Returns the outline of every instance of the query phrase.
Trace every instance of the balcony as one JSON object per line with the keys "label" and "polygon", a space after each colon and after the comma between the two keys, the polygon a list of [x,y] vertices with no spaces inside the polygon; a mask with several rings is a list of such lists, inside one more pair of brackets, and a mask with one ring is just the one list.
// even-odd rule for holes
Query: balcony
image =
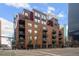
{"label": "balcony", "polygon": [[49,25],[53,27],[53,23],[50,19],[47,23],[47,25]]}
{"label": "balcony", "polygon": [[56,39],[53,39],[52,42],[52,44],[56,43]]}
{"label": "balcony", "polygon": [[19,42],[20,45],[24,45],[24,42]]}
{"label": "balcony", "polygon": [[62,40],[61,36],[59,39],[60,40]]}
{"label": "balcony", "polygon": [[56,39],[52,39],[53,42],[56,42]]}
{"label": "balcony", "polygon": [[56,34],[56,32],[57,31],[53,30],[52,34]]}
{"label": "balcony", "polygon": [[24,29],[26,27],[24,25],[20,24],[19,26],[20,30],[21,28]]}
{"label": "balcony", "polygon": [[30,40],[29,43],[30,46],[32,44],[32,40]]}
{"label": "balcony", "polygon": [[25,35],[24,31],[19,31],[19,35]]}
{"label": "balcony", "polygon": [[47,33],[47,30],[43,30],[43,35],[42,36],[43,40],[46,40],[47,36],[46,31]]}
{"label": "balcony", "polygon": [[59,41],[59,44],[62,44],[62,41]]}
{"label": "balcony", "polygon": [[25,38],[20,36],[19,41],[24,41]]}
{"label": "balcony", "polygon": [[25,20],[19,20],[19,24],[25,25]]}
{"label": "balcony", "polygon": [[56,42],[54,41],[52,41],[53,48],[56,48]]}
{"label": "balcony", "polygon": [[45,44],[46,44],[46,38],[43,38],[42,43]]}
{"label": "balcony", "polygon": [[44,38],[47,38],[47,35],[45,34],[44,33],[42,37]]}
{"label": "balcony", "polygon": [[47,31],[48,30],[44,30],[42,31],[46,33]]}
{"label": "balcony", "polygon": [[46,38],[42,38],[43,42],[44,41],[48,40]]}
{"label": "balcony", "polygon": [[52,36],[52,39],[56,39],[56,36]]}
{"label": "balcony", "polygon": [[63,48],[63,47],[62,43],[59,43],[59,47],[62,48]]}
{"label": "balcony", "polygon": [[59,33],[60,37],[62,34],[62,32],[60,30]]}
{"label": "balcony", "polygon": [[36,16],[35,17],[36,19],[40,19],[40,17]]}
{"label": "balcony", "polygon": [[19,47],[19,49],[25,49],[23,44],[20,44]]}

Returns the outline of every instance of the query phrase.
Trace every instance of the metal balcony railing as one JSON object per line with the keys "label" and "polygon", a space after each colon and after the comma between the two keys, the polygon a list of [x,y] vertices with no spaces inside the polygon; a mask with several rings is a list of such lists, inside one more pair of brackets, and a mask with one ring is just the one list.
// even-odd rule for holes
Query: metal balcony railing
{"label": "metal balcony railing", "polygon": [[20,24],[19,27],[20,28],[25,28],[25,26]]}
{"label": "metal balcony railing", "polygon": [[19,35],[24,35],[25,33],[23,31],[19,31]]}

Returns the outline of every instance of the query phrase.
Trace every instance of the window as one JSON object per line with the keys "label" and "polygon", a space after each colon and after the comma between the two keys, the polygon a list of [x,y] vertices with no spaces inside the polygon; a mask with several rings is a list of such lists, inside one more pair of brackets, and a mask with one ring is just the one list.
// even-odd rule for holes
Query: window
{"label": "window", "polygon": [[35,22],[38,22],[37,18],[36,20],[35,18]]}
{"label": "window", "polygon": [[20,42],[20,44],[24,44],[24,42]]}
{"label": "window", "polygon": [[38,25],[35,24],[34,27],[37,28],[38,28]]}
{"label": "window", "polygon": [[40,14],[38,14],[38,17],[40,17]]}
{"label": "window", "polygon": [[29,40],[32,40],[32,36],[28,37],[31,39]]}
{"label": "window", "polygon": [[46,30],[46,27],[43,27],[44,30]]}
{"label": "window", "polygon": [[42,18],[43,20],[43,16],[42,14]]}
{"label": "window", "polygon": [[46,20],[46,16],[44,16],[45,21]]}
{"label": "window", "polygon": [[42,23],[43,25],[43,20]]}
{"label": "window", "polygon": [[45,16],[43,16],[43,19],[45,19]]}
{"label": "window", "polygon": [[28,23],[28,26],[32,27],[32,24],[30,23]]}
{"label": "window", "polygon": [[44,21],[42,21],[42,24],[46,25],[46,22]]}
{"label": "window", "polygon": [[38,16],[38,14],[39,13],[35,12],[35,16]]}
{"label": "window", "polygon": [[22,31],[19,32],[20,34],[24,34],[24,32]]}
{"label": "window", "polygon": [[40,20],[38,20],[38,23],[40,23]]}
{"label": "window", "polygon": [[25,13],[25,16],[28,16],[28,13]]}
{"label": "window", "polygon": [[46,22],[42,22],[44,23],[45,26],[46,24]]}
{"label": "window", "polygon": [[24,28],[24,25],[21,25],[20,23],[19,27]]}
{"label": "window", "polygon": [[34,33],[36,34],[37,32],[35,29]]}
{"label": "window", "polygon": [[40,20],[36,19],[35,18],[35,22],[41,23],[40,22]]}
{"label": "window", "polygon": [[35,36],[34,39],[37,40],[37,36]]}
{"label": "window", "polygon": [[19,38],[22,40],[25,38],[21,37]]}
{"label": "window", "polygon": [[27,31],[30,33],[32,33],[32,30],[30,29]]}

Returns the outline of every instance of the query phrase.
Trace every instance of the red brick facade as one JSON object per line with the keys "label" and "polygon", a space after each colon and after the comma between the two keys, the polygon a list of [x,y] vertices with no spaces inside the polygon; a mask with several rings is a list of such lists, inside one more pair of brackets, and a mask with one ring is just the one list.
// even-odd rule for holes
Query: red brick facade
{"label": "red brick facade", "polygon": [[[33,11],[24,10],[23,14],[18,14],[16,17],[16,23],[14,24],[18,25],[16,27],[15,33],[16,31],[16,47],[17,49],[21,49],[36,48],[57,48],[65,46],[64,45],[64,34],[63,29],[60,29],[59,26],[57,19],[53,17],[53,18],[49,20],[47,19],[47,15],[41,12],[34,9],[33,10]],[[37,16],[36,16],[35,13],[41,14]],[[43,16],[44,18],[45,19],[42,18]],[[35,20],[36,19],[38,20]],[[35,26],[36,25],[38,26]],[[21,32],[23,33],[20,33]]]}

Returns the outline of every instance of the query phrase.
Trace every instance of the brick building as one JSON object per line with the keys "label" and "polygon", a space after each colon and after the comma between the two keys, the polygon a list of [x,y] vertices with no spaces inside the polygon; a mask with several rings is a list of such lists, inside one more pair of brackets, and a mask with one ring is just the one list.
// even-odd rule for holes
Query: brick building
{"label": "brick building", "polygon": [[64,34],[63,29],[60,29],[58,22],[58,20],[54,17],[53,16],[50,20],[47,15],[48,14],[44,14],[44,13],[34,9],[31,11],[24,9],[22,13],[18,13],[20,14],[16,15],[15,20],[15,24],[16,24],[15,28],[15,32],[16,46],[17,49],[21,49],[36,48],[57,48],[65,46],[64,45]]}

